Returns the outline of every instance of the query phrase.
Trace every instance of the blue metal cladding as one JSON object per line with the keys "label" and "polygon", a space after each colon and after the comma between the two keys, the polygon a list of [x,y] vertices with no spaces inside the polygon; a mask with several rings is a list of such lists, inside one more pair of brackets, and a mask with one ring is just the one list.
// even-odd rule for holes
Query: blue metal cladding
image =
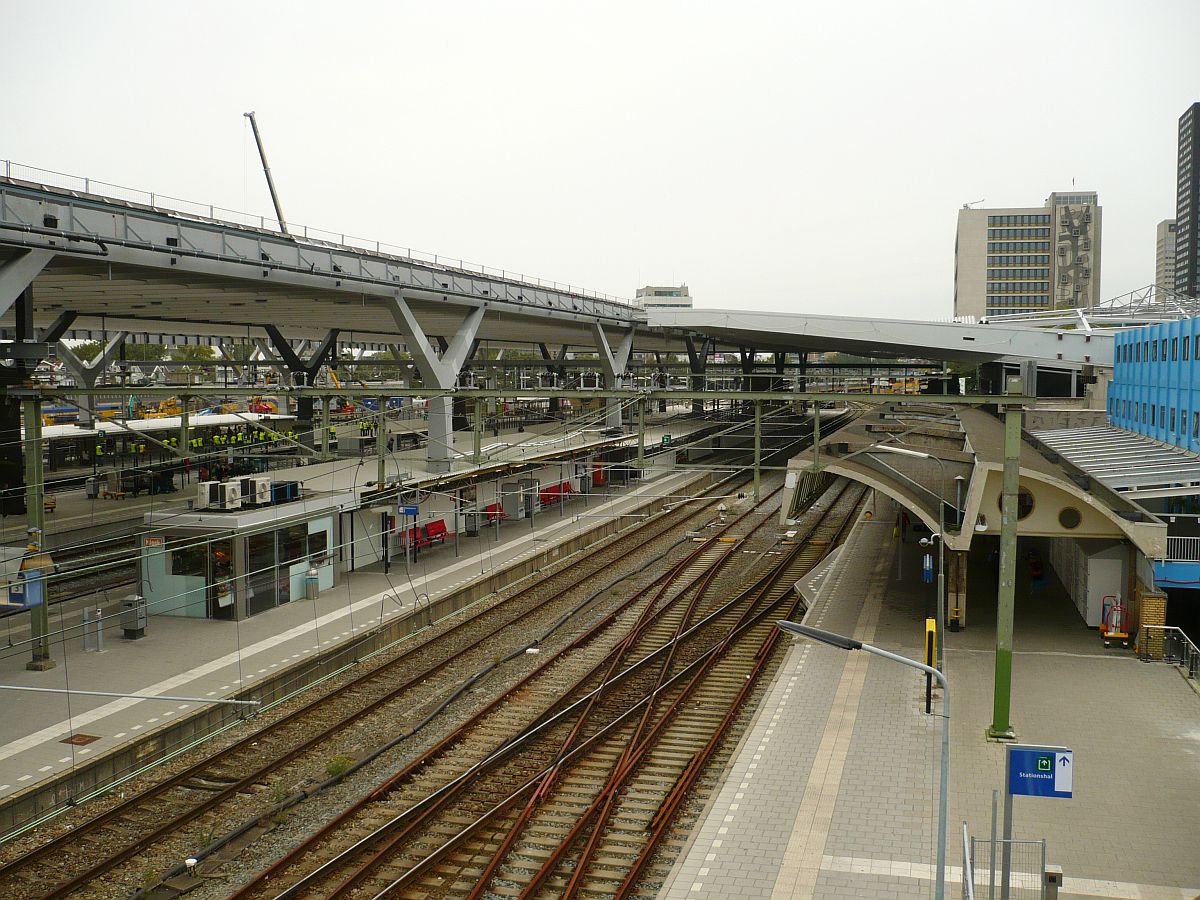
{"label": "blue metal cladding", "polygon": [[1187,319],[1123,331],[1115,336],[1114,378],[1109,387],[1108,404],[1108,421],[1114,426],[1200,454],[1200,345],[1200,316]]}

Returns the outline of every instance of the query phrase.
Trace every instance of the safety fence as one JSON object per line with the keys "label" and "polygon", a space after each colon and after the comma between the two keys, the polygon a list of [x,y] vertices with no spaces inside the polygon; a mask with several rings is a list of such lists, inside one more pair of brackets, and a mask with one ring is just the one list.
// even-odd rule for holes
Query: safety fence
{"label": "safety fence", "polygon": [[[980,839],[972,836],[969,840],[969,847],[965,852],[963,898],[983,897],[985,888],[988,900],[1045,900],[1046,844],[1045,839],[1031,840]],[[964,822],[964,843],[968,840],[966,826]],[[971,883],[969,890],[967,885],[968,869]]]}
{"label": "safety fence", "polygon": [[1168,561],[1200,562],[1200,537],[1169,537],[1167,539],[1167,554],[1165,558]]}
{"label": "safety fence", "polygon": [[[7,178],[125,202],[183,214],[187,216],[267,231],[281,232],[281,228],[275,216],[253,214],[102,181],[32,166],[5,159],[0,161],[0,174]],[[290,223],[288,230],[293,237],[403,258],[448,269],[494,277],[626,306],[631,306],[630,300],[575,286],[417,249],[359,237],[343,232]]]}
{"label": "safety fence", "polygon": [[1142,625],[1136,636],[1134,646],[1138,657],[1144,661],[1164,662],[1178,666],[1187,678],[1194,680],[1200,677],[1200,649],[1179,627],[1158,625]]}

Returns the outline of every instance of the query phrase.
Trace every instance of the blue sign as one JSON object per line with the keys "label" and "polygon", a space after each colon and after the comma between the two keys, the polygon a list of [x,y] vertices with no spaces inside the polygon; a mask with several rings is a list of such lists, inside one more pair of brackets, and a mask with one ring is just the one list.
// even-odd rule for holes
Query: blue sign
{"label": "blue sign", "polygon": [[419,516],[419,507],[416,505],[401,505],[398,509],[399,514],[401,515],[415,518]]}
{"label": "blue sign", "polygon": [[1008,794],[1061,798],[1071,798],[1073,777],[1073,751],[1068,748],[1014,745],[1009,745],[1008,750]]}
{"label": "blue sign", "polygon": [[933,562],[933,558],[931,554],[925,554],[923,560],[923,579],[924,583],[932,583],[934,571]]}

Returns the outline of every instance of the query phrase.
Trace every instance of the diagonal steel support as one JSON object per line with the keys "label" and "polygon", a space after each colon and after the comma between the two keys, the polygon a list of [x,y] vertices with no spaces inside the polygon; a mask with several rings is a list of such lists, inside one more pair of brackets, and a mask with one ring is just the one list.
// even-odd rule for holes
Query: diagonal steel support
{"label": "diagonal steel support", "polygon": [[[100,376],[123,345],[128,336],[127,332],[122,331],[115,334],[100,350],[92,360],[84,361],[70,348],[60,341],[57,346],[56,355],[75,380],[78,387],[93,389]],[[88,427],[94,419],[91,405],[81,398],[79,406],[79,424]]]}
{"label": "diagonal steel support", "polygon": [[[593,323],[592,330],[598,353],[601,367],[604,373],[608,390],[620,387],[619,378],[626,370],[632,350],[634,337],[634,329],[623,332],[615,352],[611,347],[603,327],[598,323]],[[621,402],[614,398],[609,400],[606,409],[606,425],[610,427],[621,427]]]}
{"label": "diagonal steel support", "polygon": [[[454,390],[459,373],[477,346],[476,336],[485,314],[484,307],[473,308],[466,315],[458,330],[439,355],[413,313],[403,294],[399,293],[387,304],[398,329],[404,336],[410,353],[426,387],[434,387],[446,391]],[[427,405],[427,424],[428,430],[427,459],[432,471],[449,471],[453,452],[452,438],[453,432],[453,405],[451,396],[431,397]]]}
{"label": "diagonal steel support", "polygon": [[38,340],[43,343],[54,344],[61,340],[63,336],[70,328],[79,314],[74,311],[63,311],[52,324],[38,333]]}
{"label": "diagonal steel support", "polygon": [[30,250],[0,266],[0,316],[7,314],[17,299],[32,283],[34,279],[54,257],[54,252],[43,250]]}

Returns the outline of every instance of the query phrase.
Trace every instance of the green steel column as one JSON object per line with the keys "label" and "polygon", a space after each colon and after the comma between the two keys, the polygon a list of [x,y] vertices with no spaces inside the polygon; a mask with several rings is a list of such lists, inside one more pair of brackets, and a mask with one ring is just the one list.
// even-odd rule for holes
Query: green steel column
{"label": "green steel column", "polygon": [[386,452],[387,430],[386,409],[387,397],[378,397],[379,407],[376,434],[377,466],[376,484],[382,489],[386,483]]}
{"label": "green steel column", "polygon": [[319,445],[322,459],[327,460],[330,456],[330,414],[331,398],[326,395],[322,400],[322,405],[320,422],[321,434]]}
{"label": "green steel column", "polygon": [[821,438],[820,421],[820,403],[814,400],[813,407],[813,463],[812,467],[813,471],[819,471],[821,467],[820,458],[820,442]]}
{"label": "green steel column", "polygon": [[761,472],[760,468],[761,458],[761,401],[755,400],[754,405],[754,468],[753,491],[754,500],[756,504],[760,501],[761,491]]}
{"label": "green steel column", "polygon": [[645,399],[640,397],[637,399],[637,415],[638,449],[637,466],[639,470],[644,469],[645,459]]}
{"label": "green steel column", "polygon": [[190,436],[190,412],[189,408],[190,398],[186,396],[180,396],[180,403],[181,411],[180,422],[180,426],[178,438],[178,452],[185,457],[191,457],[189,446]]}
{"label": "green steel column", "polygon": [[[29,529],[36,529],[35,540],[40,549],[46,547],[46,537],[44,529],[44,491],[41,407],[40,400],[35,399],[23,402],[23,414],[25,429],[24,437],[27,523]],[[50,658],[49,619],[48,613],[49,599],[44,580],[42,603],[31,608],[31,622],[32,656],[25,668],[35,671],[44,671],[55,667],[56,663]]]}
{"label": "green steel column", "polygon": [[[1019,462],[1023,411],[1020,405],[1008,405],[1004,410],[1005,431],[1001,513],[1000,560],[999,590],[997,605],[997,625],[993,717],[987,736],[999,739],[1012,739],[1016,736],[1010,721],[1012,667],[1012,653],[1017,545],[1017,500],[1019,484]],[[1021,380],[1013,377],[1007,383],[1007,394],[1021,393]]]}
{"label": "green steel column", "polygon": [[481,439],[482,429],[482,416],[483,402],[482,398],[475,397],[473,403],[473,417],[474,421],[473,440],[473,464],[477,466],[481,465],[482,461]]}

